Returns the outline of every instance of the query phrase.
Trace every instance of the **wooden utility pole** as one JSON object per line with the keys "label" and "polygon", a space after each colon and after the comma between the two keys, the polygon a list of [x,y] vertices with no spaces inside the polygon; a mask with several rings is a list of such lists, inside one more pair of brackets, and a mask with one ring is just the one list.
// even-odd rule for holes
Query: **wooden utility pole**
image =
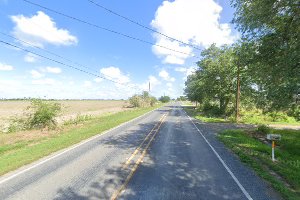
{"label": "wooden utility pole", "polygon": [[237,80],[236,95],[236,111],[235,115],[236,113],[235,119],[236,117],[236,122],[238,123],[240,119],[240,65],[238,62],[237,67],[238,67],[237,72]]}

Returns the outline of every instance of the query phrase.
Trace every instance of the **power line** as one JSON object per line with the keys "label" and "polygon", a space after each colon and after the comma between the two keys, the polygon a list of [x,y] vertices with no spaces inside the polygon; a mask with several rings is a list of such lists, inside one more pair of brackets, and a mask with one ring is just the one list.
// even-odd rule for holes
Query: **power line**
{"label": "power line", "polygon": [[90,22],[80,19],[76,17],[71,16],[67,14],[65,14],[61,12],[44,6],[30,1],[28,0],[22,0],[27,3],[41,8],[57,14],[73,20],[90,26],[95,28],[99,29],[116,34],[133,40],[139,41],[139,42],[155,46],[162,48],[178,53],[188,55],[192,57],[200,58],[200,57],[192,55],[191,54],[176,50],[172,49],[171,48],[156,44],[152,42],[147,41],[136,37],[125,34],[111,29],[106,28]]}
{"label": "power line", "polygon": [[129,18],[114,11],[103,6],[96,2],[92,0],[88,0],[89,2],[102,9],[112,14],[124,19],[125,20],[130,22],[136,25],[148,30],[163,36],[174,41],[176,41],[187,46],[189,46],[193,48],[201,51],[201,49],[197,47],[196,46],[182,41],[173,37],[169,36],[154,29],[140,23]]}
{"label": "power line", "polygon": [[[47,53],[51,55],[53,55],[64,60],[74,64],[81,67],[91,70],[98,73],[98,72],[97,70],[91,68],[77,62],[73,61],[72,60],[65,57],[61,56],[57,54],[42,48],[38,46],[32,44],[23,40],[17,38],[8,34],[4,33],[0,31],[0,35],[1,34],[14,39],[31,47],[38,49]],[[102,74],[104,76],[105,76],[109,78],[113,79],[113,77],[106,75],[100,72],[99,73]],[[123,84],[121,83],[120,83],[118,84]]]}
{"label": "power line", "polygon": [[2,43],[11,47],[13,47],[17,49],[21,50],[25,52],[30,53],[37,56],[48,60],[59,64],[76,70],[87,74],[93,76],[107,80],[120,85],[124,85],[124,86],[133,88],[138,89],[140,89],[136,86],[130,86],[126,84],[120,83],[116,81],[110,79],[103,76],[98,75],[81,69],[72,65],[67,64],[48,57],[34,52],[16,45],[13,44],[2,40],[0,40],[0,43]]}

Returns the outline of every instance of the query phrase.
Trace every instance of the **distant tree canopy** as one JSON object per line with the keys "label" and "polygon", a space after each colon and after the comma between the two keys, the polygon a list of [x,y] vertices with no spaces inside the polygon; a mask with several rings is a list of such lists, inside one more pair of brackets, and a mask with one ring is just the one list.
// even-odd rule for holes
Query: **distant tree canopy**
{"label": "distant tree canopy", "polygon": [[168,96],[161,96],[159,99],[159,101],[163,102],[161,103],[166,103],[170,101],[172,99]]}
{"label": "distant tree canopy", "polygon": [[266,111],[288,111],[291,113],[299,113],[300,79],[300,44],[299,40],[300,32],[300,21],[299,2],[288,0],[272,0],[268,1],[254,0],[250,1],[246,0],[232,0],[231,3],[235,10],[233,22],[242,34],[242,39],[230,46],[226,46],[218,47],[214,44],[201,52],[202,59],[198,63],[198,70],[187,78],[186,84],[185,93],[189,100],[199,102],[208,105],[217,107],[220,114],[230,114],[234,108],[235,97],[237,94],[237,79],[239,76],[240,82],[240,87],[241,101],[243,106],[254,107],[260,108]]}
{"label": "distant tree canopy", "polygon": [[186,101],[188,99],[186,98],[188,97],[182,96],[179,97],[175,100],[180,101]]}

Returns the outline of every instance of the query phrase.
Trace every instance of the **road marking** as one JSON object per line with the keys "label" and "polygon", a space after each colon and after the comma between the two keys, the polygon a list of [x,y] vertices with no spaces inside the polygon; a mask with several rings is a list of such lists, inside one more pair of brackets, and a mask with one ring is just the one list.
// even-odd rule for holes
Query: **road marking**
{"label": "road marking", "polygon": [[246,190],[239,181],[227,165],[221,157],[210,143],[199,129],[195,124],[189,115],[183,110],[183,111],[187,116],[192,123],[203,138],[205,141],[209,146],[217,157],[227,171],[231,176],[236,183],[239,187],[248,200],[253,200],[249,193]]}
{"label": "road marking", "polygon": [[147,135],[140,145],[139,146],[139,147],[135,149],[135,150],[132,154],[124,164],[122,167],[122,169],[126,169],[131,161],[134,157],[140,150],[142,146],[147,140],[155,129],[157,128],[164,117],[164,115],[163,115],[158,122]]}
{"label": "road marking", "polygon": [[43,164],[60,156],[76,148],[102,136],[120,127],[125,126],[125,125],[141,118],[155,111],[160,108],[157,108],[131,120],[123,123],[115,127],[98,134],[75,145],[68,148],[59,153],[49,157],[50,158],[44,159],[46,160],[37,161],[37,163],[27,168],[9,176],[1,180],[0,181],[0,185],[18,176],[35,168]]}
{"label": "road marking", "polygon": [[164,114],[164,115],[158,127],[148,143],[147,144],[141,155],[131,170],[125,181],[118,190],[116,190],[113,194],[111,198],[111,200],[116,200],[121,193],[126,187],[136,171],[143,159],[145,155],[146,154],[149,147],[155,137],[159,131],[161,126],[163,123],[167,115],[168,114]]}

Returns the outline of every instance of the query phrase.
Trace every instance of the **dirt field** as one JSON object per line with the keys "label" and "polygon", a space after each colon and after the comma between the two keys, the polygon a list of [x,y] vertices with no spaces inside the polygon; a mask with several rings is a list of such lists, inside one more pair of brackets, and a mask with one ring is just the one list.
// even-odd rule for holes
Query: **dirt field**
{"label": "dirt field", "polygon": [[[66,100],[62,101],[56,101],[62,104],[63,108],[61,116],[57,120],[60,122],[70,119],[76,118],[79,115],[88,115],[97,116],[109,113],[115,113],[124,110],[129,110],[128,106],[129,104],[124,101],[100,100]],[[22,116],[27,107],[30,105],[30,101],[0,101],[0,127],[5,127],[11,118],[18,116]]]}

